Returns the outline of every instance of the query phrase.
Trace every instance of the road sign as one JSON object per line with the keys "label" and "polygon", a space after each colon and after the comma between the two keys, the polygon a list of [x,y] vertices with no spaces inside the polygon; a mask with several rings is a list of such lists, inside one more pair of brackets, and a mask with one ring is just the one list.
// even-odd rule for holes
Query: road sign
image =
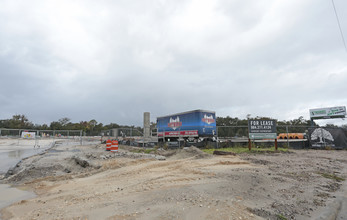
{"label": "road sign", "polygon": [[310,109],[310,115],[311,119],[321,119],[340,118],[345,118],[346,114],[346,107],[344,106],[340,106],[336,107],[332,107],[315,109]]}

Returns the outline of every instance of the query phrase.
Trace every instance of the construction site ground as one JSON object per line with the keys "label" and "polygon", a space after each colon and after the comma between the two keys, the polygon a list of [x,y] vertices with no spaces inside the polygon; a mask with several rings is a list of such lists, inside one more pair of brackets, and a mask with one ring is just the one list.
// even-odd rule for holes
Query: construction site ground
{"label": "construction site ground", "polygon": [[118,153],[105,151],[105,145],[90,146],[56,146],[39,155],[32,156],[21,161],[2,178],[2,182],[35,192],[37,196],[33,198],[19,201],[1,210],[1,219],[120,219],[124,220],[137,219],[331,219],[346,219],[347,201],[347,190],[345,182],[347,175],[347,151],[319,150],[290,150],[289,152],[233,155],[209,155],[194,147],[172,150],[159,149],[151,154],[141,153],[145,149],[121,146]]}

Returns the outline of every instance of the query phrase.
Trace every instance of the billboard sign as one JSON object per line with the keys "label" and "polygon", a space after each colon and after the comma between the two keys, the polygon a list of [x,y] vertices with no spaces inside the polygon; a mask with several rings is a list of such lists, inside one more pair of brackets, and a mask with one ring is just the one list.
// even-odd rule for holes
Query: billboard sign
{"label": "billboard sign", "polygon": [[347,149],[347,130],[340,128],[330,128],[326,127],[328,128],[309,128],[309,135],[310,139],[309,143],[311,148],[322,148],[329,147],[335,149]]}
{"label": "billboard sign", "polygon": [[[192,137],[201,136],[214,136],[216,133],[216,119],[215,112],[204,110],[194,110],[192,111],[185,112],[159,117],[157,118],[157,122],[158,136],[164,137],[169,136],[175,137],[175,135],[180,136],[194,136]],[[188,132],[181,132],[186,131]]]}
{"label": "billboard sign", "polygon": [[277,138],[276,121],[274,120],[248,120],[248,124],[249,136],[250,139],[275,139]]}
{"label": "billboard sign", "polygon": [[315,109],[310,109],[310,118],[313,119],[321,119],[340,118],[345,118],[346,112],[346,107],[344,106],[340,106],[336,107],[321,108]]}
{"label": "billboard sign", "polygon": [[23,131],[21,135],[22,138],[35,138],[36,134],[35,132],[31,132]]}

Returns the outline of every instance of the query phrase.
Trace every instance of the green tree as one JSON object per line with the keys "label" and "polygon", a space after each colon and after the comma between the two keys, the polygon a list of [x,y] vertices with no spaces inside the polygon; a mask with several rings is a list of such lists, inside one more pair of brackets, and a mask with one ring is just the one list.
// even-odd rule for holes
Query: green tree
{"label": "green tree", "polygon": [[18,129],[29,129],[33,127],[33,125],[28,119],[25,115],[20,115],[21,114],[17,115],[13,115],[12,119],[9,120],[9,128]]}
{"label": "green tree", "polygon": [[69,123],[70,119],[66,117],[62,118],[57,121],[62,125],[60,126],[64,127]]}
{"label": "green tree", "polygon": [[51,122],[49,127],[50,127],[51,130],[62,130],[63,128],[60,122],[52,121],[54,122]]}
{"label": "green tree", "polygon": [[91,130],[91,134],[93,134],[94,133],[94,129],[97,124],[97,121],[94,119],[93,119],[89,121],[89,125]]}

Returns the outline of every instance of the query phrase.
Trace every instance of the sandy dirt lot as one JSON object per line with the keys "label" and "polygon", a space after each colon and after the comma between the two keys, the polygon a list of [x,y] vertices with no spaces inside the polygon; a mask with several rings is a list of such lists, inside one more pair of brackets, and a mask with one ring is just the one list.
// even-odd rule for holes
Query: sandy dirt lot
{"label": "sandy dirt lot", "polygon": [[37,198],[23,200],[1,210],[2,218],[9,219],[176,219],[345,219],[346,195],[345,179],[347,175],[347,151],[297,150],[285,153],[244,154],[236,156],[218,156],[206,154],[194,147],[175,151],[158,151],[159,155],[129,152],[130,147],[122,147],[119,153],[106,152],[102,144],[92,146],[56,146],[44,154],[31,157],[23,161],[5,175],[3,182],[17,185],[37,193]]}

